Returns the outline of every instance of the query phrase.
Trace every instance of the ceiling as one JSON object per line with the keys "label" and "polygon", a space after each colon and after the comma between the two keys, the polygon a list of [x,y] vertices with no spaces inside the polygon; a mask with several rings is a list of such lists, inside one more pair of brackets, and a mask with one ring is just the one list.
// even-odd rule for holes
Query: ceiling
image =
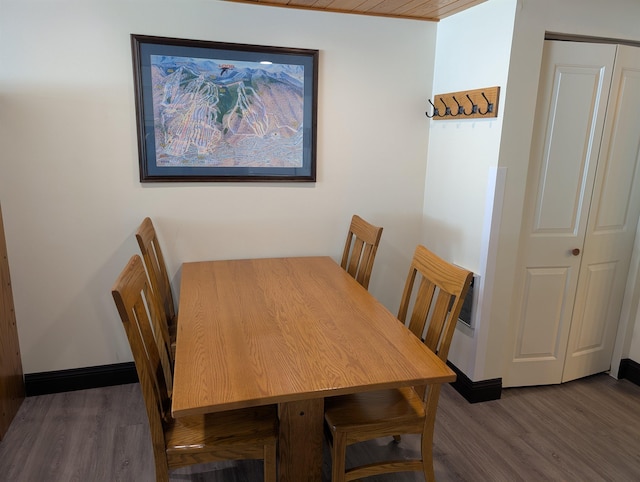
{"label": "ceiling", "polygon": [[331,12],[358,14],[432,21],[437,21],[481,3],[487,0],[229,0],[244,3],[249,3],[294,8],[298,8]]}

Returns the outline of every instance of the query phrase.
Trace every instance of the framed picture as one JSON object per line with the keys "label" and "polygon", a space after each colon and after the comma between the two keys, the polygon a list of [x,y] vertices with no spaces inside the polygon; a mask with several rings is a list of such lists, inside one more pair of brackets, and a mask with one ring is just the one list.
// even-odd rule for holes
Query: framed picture
{"label": "framed picture", "polygon": [[131,36],[135,87],[140,173],[140,182],[189,181],[315,181],[316,169],[316,147],[318,50],[250,45],[135,35]]}

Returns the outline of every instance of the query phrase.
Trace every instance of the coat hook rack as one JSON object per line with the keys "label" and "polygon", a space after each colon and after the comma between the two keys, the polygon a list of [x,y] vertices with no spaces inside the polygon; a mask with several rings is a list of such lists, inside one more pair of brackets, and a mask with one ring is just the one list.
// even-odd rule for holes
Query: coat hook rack
{"label": "coat hook rack", "polygon": [[432,101],[430,99],[428,100],[432,107],[433,112],[430,116],[428,112],[425,112],[426,116],[430,118],[437,117],[439,117],[440,116],[438,108],[434,105]]}
{"label": "coat hook rack", "polygon": [[451,115],[451,111],[450,107],[448,107],[445,101],[441,98],[440,99],[443,104],[444,104],[445,108],[445,112],[443,116],[440,117],[449,116]]}
{"label": "coat hook rack", "polygon": [[439,94],[434,97],[436,103],[440,102],[444,107],[444,114],[429,98],[429,103],[432,109],[432,113],[425,112],[426,116],[435,120],[444,120],[457,118],[462,115],[465,116],[459,118],[486,118],[497,117],[498,111],[498,104],[500,87],[490,87],[488,88],[442,94]]}

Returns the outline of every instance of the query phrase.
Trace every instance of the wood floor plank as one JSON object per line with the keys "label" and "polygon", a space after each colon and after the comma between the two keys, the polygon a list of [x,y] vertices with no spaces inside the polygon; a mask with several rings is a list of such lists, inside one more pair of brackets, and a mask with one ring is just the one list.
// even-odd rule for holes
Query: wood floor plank
{"label": "wood floor plank", "polygon": [[[640,480],[640,387],[625,380],[619,381],[603,374],[555,386],[505,389],[500,400],[470,404],[449,386],[443,387],[435,430],[435,471],[438,482],[597,481],[634,482]],[[138,384],[95,389],[26,398],[0,446],[0,481],[23,482],[86,482],[153,482],[155,478],[146,415]],[[262,464],[258,461],[209,463],[172,472],[171,481],[234,482],[260,481],[262,477]],[[348,464],[365,461],[374,456],[411,457],[419,451],[419,437],[403,436],[401,443],[396,445],[389,437],[357,445],[348,452]],[[403,473],[369,478],[373,482],[423,482],[425,477],[420,473]],[[330,479],[330,456],[325,446],[323,465],[323,481]]]}

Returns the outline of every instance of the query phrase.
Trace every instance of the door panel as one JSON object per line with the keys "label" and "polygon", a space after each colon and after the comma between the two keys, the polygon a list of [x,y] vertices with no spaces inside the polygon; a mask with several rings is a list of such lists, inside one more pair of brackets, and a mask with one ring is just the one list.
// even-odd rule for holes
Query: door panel
{"label": "door panel", "polygon": [[590,66],[580,67],[568,65],[555,65],[553,87],[545,143],[541,154],[541,166],[538,196],[535,203],[536,211],[535,223],[533,235],[543,237],[549,235],[553,237],[562,234],[573,236],[577,235],[582,220],[580,216],[583,205],[590,201],[584,198],[592,193],[589,184],[591,174],[590,165],[595,160],[592,155],[594,130],[598,121],[595,110],[600,105],[599,101],[602,97],[602,66]]}
{"label": "door panel", "polygon": [[[515,356],[517,360],[550,359],[556,359],[558,354],[558,339],[560,322],[564,308],[564,297],[568,275],[568,269],[557,268],[545,269],[528,269],[525,289],[526,297],[523,303],[522,321]],[[542,308],[533,316],[536,306]]]}
{"label": "door panel", "polygon": [[[509,350],[503,386],[516,386],[561,383],[586,230],[601,139],[616,47],[612,45],[546,41],[544,50],[529,168],[528,181],[520,242],[520,262],[515,279],[518,302],[514,303],[512,334],[513,348]],[[523,348],[539,346],[547,350],[548,356],[529,356]],[[578,255],[573,254],[574,249],[580,250]],[[532,282],[533,273],[538,280]]]}
{"label": "door panel", "polygon": [[607,263],[590,266],[580,275],[585,277],[586,291],[587,295],[584,303],[576,304],[574,312],[574,319],[571,330],[575,333],[576,343],[574,349],[574,355],[587,353],[601,348],[605,329],[605,320],[608,309],[607,302],[611,297],[611,293],[616,272],[616,263]]}
{"label": "door panel", "polygon": [[617,330],[640,209],[640,49],[628,46],[619,46],[615,64],[610,97],[596,177],[589,221],[584,246],[581,271],[586,271],[586,276],[581,275],[577,290],[573,323],[569,340],[568,352],[562,382],[604,371],[609,370]]}

